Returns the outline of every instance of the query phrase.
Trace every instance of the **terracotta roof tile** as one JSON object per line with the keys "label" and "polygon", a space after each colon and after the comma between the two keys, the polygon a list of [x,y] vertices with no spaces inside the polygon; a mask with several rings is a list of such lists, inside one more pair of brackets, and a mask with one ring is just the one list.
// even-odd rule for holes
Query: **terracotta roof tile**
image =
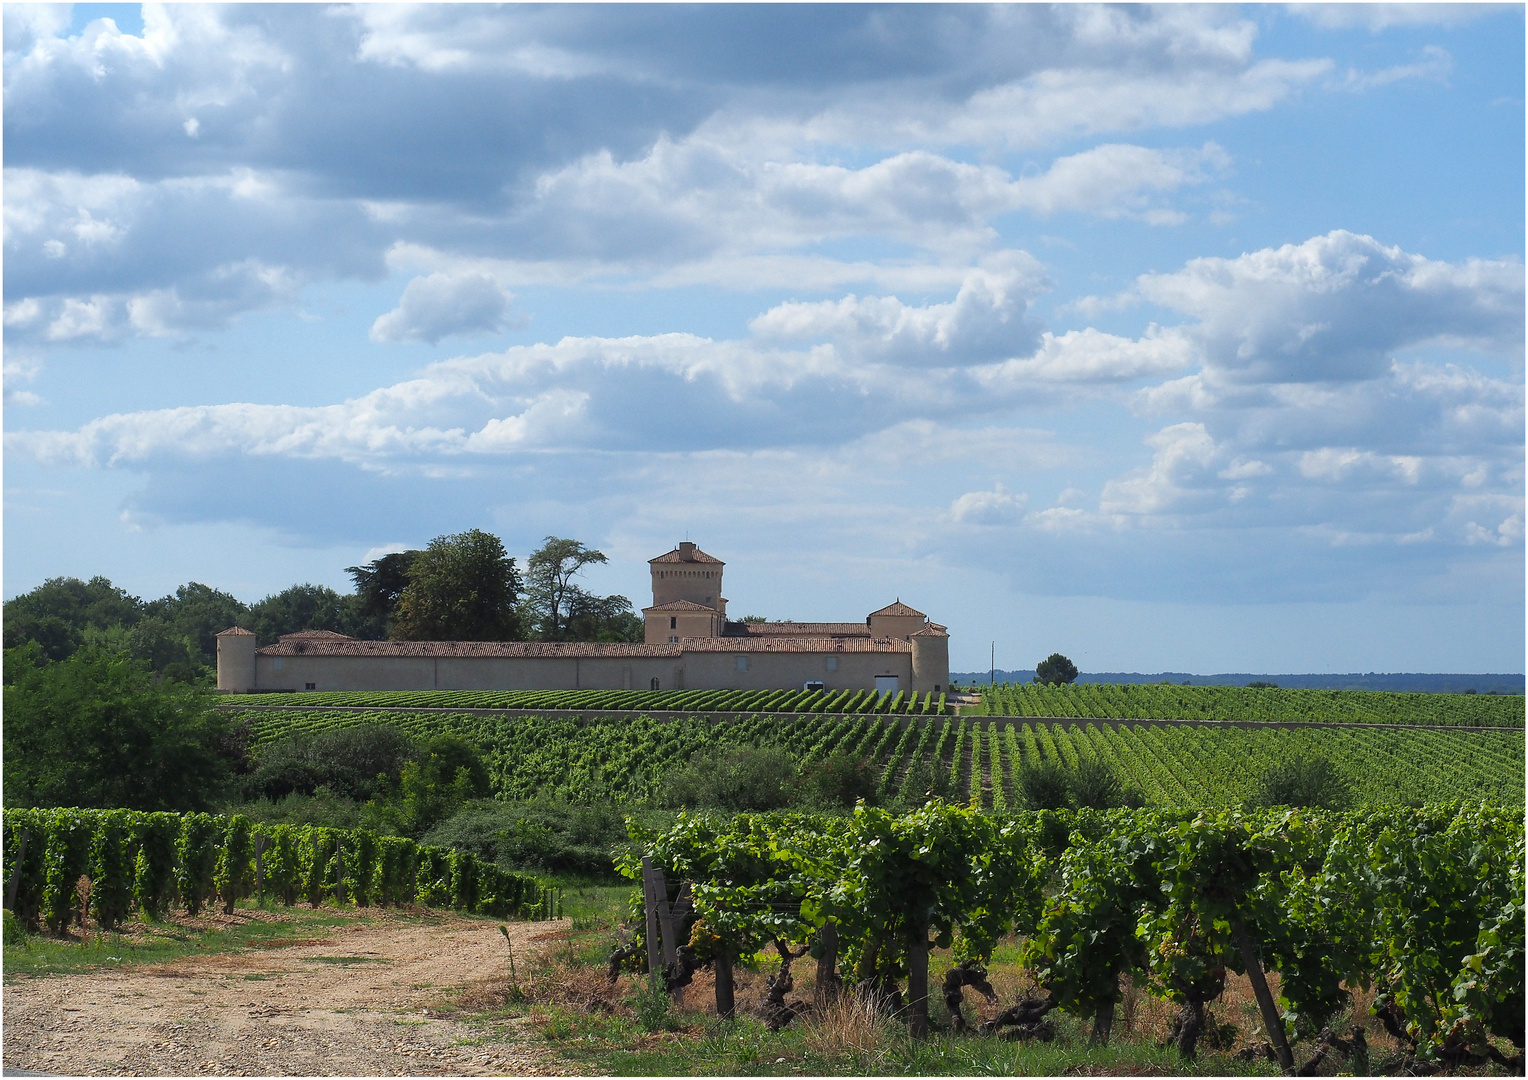
{"label": "terracotta roof tile", "polygon": [[256,636],[253,632],[238,626],[233,626],[215,635],[215,637],[230,636]]}
{"label": "terracotta roof tile", "polygon": [[692,558],[688,559],[682,558],[678,548],[650,560],[649,564],[660,564],[699,563],[717,565],[725,565],[723,561],[702,551],[697,547],[692,554]]}
{"label": "terracotta roof tile", "polygon": [[912,608],[898,600],[892,604],[871,613],[871,616],[912,617],[926,618],[925,613]]}
{"label": "terracotta roof tile", "polygon": [[709,606],[686,600],[680,599],[660,605],[643,608],[642,612],[705,612],[713,614],[717,613],[717,609]]}
{"label": "terracotta roof tile", "polygon": [[686,653],[710,652],[830,653],[906,653],[912,651],[910,642],[900,639],[857,637],[807,637],[778,636],[774,637],[740,637],[684,638],[680,645]]}
{"label": "terracotta roof tile", "polygon": [[378,657],[464,658],[470,657],[497,658],[616,657],[647,658],[676,658],[680,656],[680,646],[619,643],[420,641],[311,640],[284,640],[277,644],[255,650],[259,656]]}
{"label": "terracotta roof tile", "polygon": [[292,640],[297,641],[347,641],[358,640],[350,636],[327,630],[306,630],[278,636],[278,641]]}
{"label": "terracotta roof tile", "polygon": [[862,623],[823,623],[801,622],[739,623],[729,622],[723,635],[729,637],[871,637],[869,627]]}
{"label": "terracotta roof tile", "polygon": [[916,637],[938,637],[947,638],[949,635],[944,627],[939,626],[936,624],[929,624],[910,635]]}

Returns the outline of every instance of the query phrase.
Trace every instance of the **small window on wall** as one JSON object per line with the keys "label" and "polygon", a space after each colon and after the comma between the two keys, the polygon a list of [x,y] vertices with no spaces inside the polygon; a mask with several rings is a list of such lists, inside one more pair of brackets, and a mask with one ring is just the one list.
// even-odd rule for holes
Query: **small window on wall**
{"label": "small window on wall", "polygon": [[737,656],[735,662],[737,671],[747,671],[749,666],[747,656]]}
{"label": "small window on wall", "polygon": [[305,691],[316,691],[316,683],[312,682],[306,682],[305,685]]}
{"label": "small window on wall", "polygon": [[677,629],[677,616],[671,616],[670,621],[670,629]]}
{"label": "small window on wall", "polygon": [[826,670],[832,672],[839,670],[839,658],[835,656],[830,656],[826,658]]}
{"label": "small window on wall", "polygon": [[680,639],[679,635],[669,635],[668,639],[668,643],[675,644],[679,643]]}
{"label": "small window on wall", "polygon": [[657,692],[660,688],[660,679],[655,677],[650,680],[650,689]]}

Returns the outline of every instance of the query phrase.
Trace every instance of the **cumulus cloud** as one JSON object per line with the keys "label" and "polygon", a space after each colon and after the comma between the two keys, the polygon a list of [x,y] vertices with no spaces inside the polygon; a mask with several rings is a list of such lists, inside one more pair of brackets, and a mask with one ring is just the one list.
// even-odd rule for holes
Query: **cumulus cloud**
{"label": "cumulus cloud", "polygon": [[372,325],[370,335],[373,341],[393,343],[422,340],[433,345],[447,336],[469,336],[499,332],[514,324],[509,313],[514,297],[488,275],[469,272],[456,275],[437,273],[413,278],[405,288],[398,307],[378,317]]}
{"label": "cumulus cloud", "polygon": [[988,525],[1008,523],[1019,519],[1027,502],[1027,494],[1009,492],[1001,483],[990,490],[968,492],[953,500],[950,507],[950,516],[957,522],[965,524]]}
{"label": "cumulus cloud", "polygon": [[1204,353],[1206,368],[1228,382],[1310,382],[1372,379],[1385,373],[1394,350],[1440,341],[1522,355],[1524,310],[1524,275],[1521,261],[1472,259],[1459,263],[1437,261],[1386,246],[1371,237],[1338,230],[1303,242],[1248,253],[1234,259],[1199,257],[1176,273],[1144,275],[1135,286],[1141,297],[1199,319],[1192,332]]}
{"label": "cumulus cloud", "polygon": [[915,308],[892,296],[861,297],[853,295],[834,301],[784,303],[751,320],[750,329],[760,340],[793,342],[830,339],[839,350],[852,357],[934,367],[971,364],[1005,358],[1033,348],[1037,329],[1025,317],[1025,293],[1034,293],[1044,280],[1038,264],[1022,253],[1016,253],[1005,273],[978,271],[969,274],[952,302]]}

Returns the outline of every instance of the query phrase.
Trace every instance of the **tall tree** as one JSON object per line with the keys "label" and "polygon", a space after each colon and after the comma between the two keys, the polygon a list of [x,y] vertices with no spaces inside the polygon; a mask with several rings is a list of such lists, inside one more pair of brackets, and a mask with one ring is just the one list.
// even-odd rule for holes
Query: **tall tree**
{"label": "tall tree", "polygon": [[251,607],[252,623],[248,628],[254,631],[260,644],[273,644],[281,635],[304,630],[326,630],[348,633],[348,615],[346,598],[327,586],[302,584],[291,586],[258,602]]}
{"label": "tall tree", "polygon": [[474,528],[462,533],[438,537],[413,559],[389,634],[393,640],[515,640],[521,637],[517,606],[522,583],[513,557],[508,556],[499,537]]}
{"label": "tall tree", "polygon": [[600,551],[588,548],[577,540],[548,536],[541,548],[532,554],[527,563],[528,601],[535,614],[538,636],[546,640],[559,641],[569,639],[569,626],[575,605],[587,607],[587,601],[593,598],[571,583],[572,579],[587,565],[608,563],[607,557]]}
{"label": "tall tree", "polygon": [[420,552],[416,549],[385,554],[369,563],[345,568],[355,583],[355,611],[352,617],[352,633],[357,636],[381,638],[387,636],[389,625],[394,617],[403,592],[408,582],[409,569]]}
{"label": "tall tree", "polygon": [[4,604],[4,643],[7,648],[17,647],[27,641],[37,641],[49,659],[61,660],[72,654],[95,632],[120,631],[137,623],[144,613],[144,603],[101,575],[86,581],[70,577],[53,578]]}
{"label": "tall tree", "polygon": [[6,652],[4,694],[6,766],[4,798],[7,805],[117,807],[145,810],[201,810],[217,803],[229,778],[230,723],[213,708],[208,691],[155,680],[141,662],[85,648],[64,661],[47,663],[36,644]]}

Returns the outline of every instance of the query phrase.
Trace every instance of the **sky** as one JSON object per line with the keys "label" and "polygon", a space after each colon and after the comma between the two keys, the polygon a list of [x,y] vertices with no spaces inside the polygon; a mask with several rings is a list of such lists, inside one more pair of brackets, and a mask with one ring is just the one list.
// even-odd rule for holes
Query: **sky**
{"label": "sky", "polygon": [[103,576],[146,598],[195,579],[252,602],[299,581],[350,589],[346,566],[473,527],[494,531],[521,560],[548,535],[577,537],[610,557],[585,585],[650,603],[646,561],[688,538],[724,561],[731,615],[850,621],[899,597],[950,628],[952,669],[1021,668],[1060,650],[1086,671],[1524,671],[1524,10],[1522,5],[1158,7],[47,5],[4,5],[4,596],[57,576]]}

